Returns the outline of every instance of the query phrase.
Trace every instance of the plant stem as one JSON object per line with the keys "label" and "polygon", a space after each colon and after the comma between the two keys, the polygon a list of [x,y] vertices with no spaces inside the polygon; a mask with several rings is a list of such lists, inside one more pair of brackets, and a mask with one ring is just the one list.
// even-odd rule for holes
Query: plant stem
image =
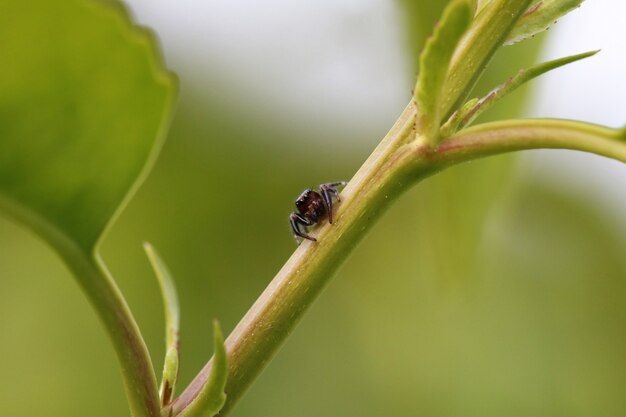
{"label": "plant stem", "polygon": [[593,153],[621,161],[626,163],[626,138],[622,136],[618,130],[582,122],[554,119],[523,119],[521,120],[509,120],[482,124],[461,131],[441,144],[434,158],[434,163],[450,165],[495,154],[530,149],[567,149]]}
{"label": "plant stem", "polygon": [[74,275],[101,320],[112,342],[120,363],[132,417],[160,417],[160,407],[155,374],[146,346],[139,329],[122,294],[103,263],[97,255],[87,252],[66,235],[26,207],[17,203],[13,200],[3,198],[0,194],[0,205],[7,214],[31,228],[48,241]]}
{"label": "plant stem", "polygon": [[[414,136],[415,108],[411,102],[394,126],[342,192],[333,224],[319,227],[316,236],[318,242],[304,241],[298,248],[226,340],[226,347],[228,355],[229,373],[226,387],[227,403],[219,415],[225,415],[272,356],[332,275],[355,245],[365,234],[391,201],[406,189],[414,172],[408,172],[407,165],[395,158],[399,151]],[[206,380],[212,365],[210,361],[181,395],[172,405],[175,415],[190,403]]]}
{"label": "plant stem", "polygon": [[[415,182],[449,166],[487,156],[524,149],[557,148],[585,151],[614,158],[626,162],[626,142],[615,130],[585,123],[557,120],[514,120],[480,125],[460,132],[434,149],[417,141],[406,141],[414,135],[415,108],[409,105],[394,127],[344,190],[334,224],[321,227],[316,235],[318,242],[303,242],[226,340],[229,368],[229,377],[226,388],[227,401],[220,415],[226,415],[283,342],[303,314],[350,252],[394,199]],[[210,361],[172,406],[174,416],[187,406],[205,382],[212,365]]]}
{"label": "plant stem", "polygon": [[103,323],[113,344],[119,360],[132,417],[160,417],[160,405],[155,374],[147,348],[132,314],[119,289],[101,260],[97,257],[92,260],[86,259],[80,250],[76,252],[69,250],[61,254],[66,263],[77,278]]}

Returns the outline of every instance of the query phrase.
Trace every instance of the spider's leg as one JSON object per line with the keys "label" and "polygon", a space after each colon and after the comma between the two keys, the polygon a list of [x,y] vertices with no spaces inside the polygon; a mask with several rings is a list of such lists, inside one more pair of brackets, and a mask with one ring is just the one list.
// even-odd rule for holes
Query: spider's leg
{"label": "spider's leg", "polygon": [[320,185],[320,189],[327,211],[328,215],[329,223],[332,224],[332,197],[334,196],[339,203],[340,201],[339,193],[335,187],[340,186],[344,186],[347,184],[344,180],[339,182],[327,183]]}
{"label": "spider's leg", "polygon": [[312,241],[316,241],[316,239],[308,235],[301,230],[301,226],[310,226],[314,224],[308,220],[298,213],[293,211],[289,217],[290,224],[295,238],[297,243],[300,244],[301,242],[299,239],[299,237],[307,239]]}
{"label": "spider's leg", "polygon": [[334,195],[337,200],[337,201],[341,201],[339,196],[339,192],[337,191],[336,187],[342,187],[348,184],[347,183],[346,181],[340,181],[338,182],[334,182],[322,184],[321,183],[320,188],[323,192],[323,190],[328,190]]}
{"label": "spider's leg", "polygon": [[321,184],[321,186],[319,187],[334,188],[347,185],[347,182],[345,181],[337,181],[339,182],[334,182]]}
{"label": "spider's leg", "polygon": [[332,200],[332,196],[335,195],[336,197],[336,193],[333,193],[332,188],[326,188],[323,184],[320,188],[321,193],[326,210],[328,218],[330,224],[332,224],[332,207],[333,205]]}

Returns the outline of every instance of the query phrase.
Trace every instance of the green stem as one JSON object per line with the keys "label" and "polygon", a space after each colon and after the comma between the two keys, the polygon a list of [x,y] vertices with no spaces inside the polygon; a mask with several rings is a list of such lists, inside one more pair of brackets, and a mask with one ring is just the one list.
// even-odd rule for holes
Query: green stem
{"label": "green stem", "polygon": [[94,253],[88,253],[63,233],[28,208],[0,195],[0,205],[7,214],[26,225],[45,238],[60,256],[73,274],[103,323],[112,342],[120,363],[132,417],[160,417],[160,407],[155,374],[146,346],[139,329],[122,294],[100,258]]}
{"label": "green stem", "polygon": [[441,144],[433,161],[438,164],[451,165],[470,160],[501,153],[531,149],[566,149],[575,150],[597,154],[621,161],[626,163],[626,139],[619,130],[582,122],[554,119],[525,119],[521,120],[509,120],[483,124],[461,131]]}
{"label": "green stem", "polygon": [[[414,171],[409,172],[407,164],[396,158],[402,154],[401,149],[409,147],[407,142],[414,137],[415,107],[410,103],[398,121],[342,192],[333,224],[320,227],[316,230],[318,242],[304,241],[298,248],[226,340],[229,370],[226,388],[227,398],[226,404],[220,415],[227,413],[280,346],[306,310],[345,258],[393,199],[397,197],[410,184]],[[213,363],[209,362],[181,395],[172,405],[175,415],[185,408],[197,394],[209,375]]]}
{"label": "green stem", "polygon": [[65,246],[65,251],[61,254],[66,263],[77,278],[79,282],[103,323],[113,344],[119,360],[132,417],[160,417],[160,403],[158,394],[156,377],[147,348],[130,310],[121,293],[104,264],[97,255],[93,260],[86,259],[80,251],[74,251]]}
{"label": "green stem", "polygon": [[[334,224],[321,227],[316,235],[318,242],[303,242],[226,340],[229,368],[229,376],[226,388],[227,402],[220,414],[225,416],[276,351],[330,278],[351,251],[395,198],[417,181],[449,166],[487,156],[524,149],[553,148],[580,150],[610,157],[626,162],[626,142],[616,130],[583,123],[558,120],[514,120],[480,125],[460,132],[434,150],[427,145],[420,144],[418,140],[407,142],[414,134],[415,109],[409,105],[394,127],[344,190]],[[174,416],[184,409],[197,394],[206,381],[212,366],[210,361],[172,406]]]}

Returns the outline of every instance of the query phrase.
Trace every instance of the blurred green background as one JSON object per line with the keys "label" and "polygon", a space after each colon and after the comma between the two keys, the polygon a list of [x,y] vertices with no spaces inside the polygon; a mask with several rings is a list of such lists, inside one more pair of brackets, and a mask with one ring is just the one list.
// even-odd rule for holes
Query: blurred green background
{"label": "blurred green background", "polygon": [[[510,155],[457,167],[414,188],[394,205],[349,259],[272,362],[232,413],[235,417],[382,416],[622,416],[626,414],[626,330],[626,262],[623,237],[593,200],[529,177]],[[302,119],[296,110],[268,117],[273,105],[271,98],[255,95],[238,86],[236,74],[229,79],[201,73],[187,62],[170,59],[169,67],[178,73],[182,87],[177,113],[164,149],[156,167],[106,238],[101,252],[135,313],[159,371],[163,354],[163,319],[158,288],[141,248],[142,240],[154,243],[176,277],[182,308],[182,363],[180,388],[189,382],[211,354],[210,320],[218,317],[225,332],[230,331],[295,248],[286,219],[300,190],[330,180],[349,179],[394,121],[410,97],[415,58],[445,1],[406,1],[393,3],[397,11],[389,25],[401,28],[406,58],[406,95],[391,108],[373,105],[358,120],[335,127]],[[98,320],[64,265],[38,237],[4,217],[0,217],[0,400],[5,416],[128,416],[117,361]],[[498,55],[478,90],[485,92],[521,67],[535,62],[543,39],[539,38],[504,50]],[[493,118],[518,115],[528,91],[520,91],[486,116]],[[366,31],[368,21],[356,19],[346,37]],[[264,88],[280,91],[283,86],[274,80]],[[319,48],[339,47],[328,42]]]}

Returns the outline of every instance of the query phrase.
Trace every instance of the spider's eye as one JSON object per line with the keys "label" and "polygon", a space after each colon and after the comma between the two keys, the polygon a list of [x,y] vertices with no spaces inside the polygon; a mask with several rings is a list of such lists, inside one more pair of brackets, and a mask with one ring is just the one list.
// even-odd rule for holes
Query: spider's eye
{"label": "spider's eye", "polygon": [[307,203],[310,199],[311,194],[311,190],[305,190],[299,197],[296,201],[296,206],[299,207],[307,204]]}

